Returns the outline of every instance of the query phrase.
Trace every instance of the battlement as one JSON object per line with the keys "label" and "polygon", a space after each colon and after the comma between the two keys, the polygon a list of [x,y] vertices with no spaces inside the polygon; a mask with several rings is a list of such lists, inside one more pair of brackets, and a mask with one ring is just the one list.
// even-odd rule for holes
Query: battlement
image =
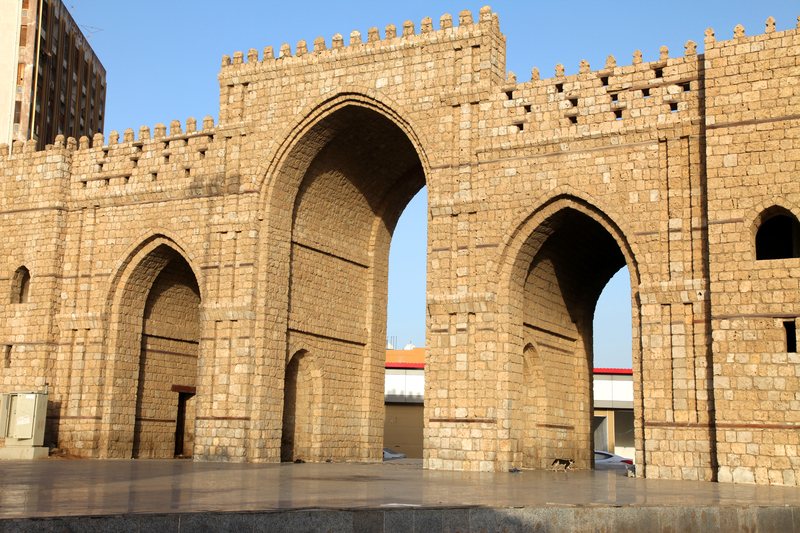
{"label": "battlement", "polygon": [[479,10],[478,22],[474,21],[472,13],[468,10],[460,11],[458,19],[458,26],[454,28],[452,15],[444,13],[439,22],[440,30],[434,30],[432,18],[426,17],[421,21],[419,34],[413,21],[404,21],[398,37],[398,28],[393,24],[386,25],[382,39],[378,27],[369,28],[365,41],[359,31],[355,30],[349,34],[349,42],[345,46],[343,34],[337,33],[333,36],[330,48],[323,36],[315,38],[311,51],[305,40],[299,40],[293,53],[289,43],[284,43],[278,51],[277,56],[272,45],[264,48],[260,61],[258,49],[250,49],[246,56],[239,50],[231,56],[223,55],[220,78],[226,78],[247,69],[265,70],[283,66],[287,61],[292,65],[299,61],[310,62],[340,61],[347,58],[373,54],[389,49],[394,50],[450,41],[482,35],[483,31],[490,28],[499,33],[499,19],[497,14],[492,12],[490,6],[485,6]]}
{"label": "battlement", "polygon": [[201,130],[197,130],[197,120],[191,117],[187,120],[185,133],[183,132],[180,121],[176,120],[171,121],[167,135],[167,127],[160,122],[154,127],[152,137],[150,128],[146,126],[140,127],[137,140],[133,128],[125,129],[121,142],[119,133],[115,130],[109,134],[108,144],[104,144],[106,139],[102,133],[97,133],[91,138],[84,136],[77,140],[72,137],[56,136],[55,143],[51,145],[47,145],[44,150],[36,151],[36,141],[15,141],[10,147],[7,143],[0,144],[0,161],[10,158],[33,156],[40,154],[57,150],[64,150],[80,153],[100,150],[106,152],[113,148],[126,145],[141,146],[148,142],[152,143],[159,142],[168,144],[175,141],[186,141],[193,137],[203,137],[214,136],[214,117],[206,116],[201,125]]}
{"label": "battlement", "polygon": [[[581,60],[579,74],[565,75],[565,67],[559,62],[555,67],[555,76],[548,78],[540,78],[540,72],[538,68],[533,68],[531,72],[531,82],[541,81],[546,82],[551,81],[568,83],[592,78],[623,73],[656,71],[676,64],[676,60],[680,61],[681,57],[670,57],[668,49],[663,45],[659,50],[660,56],[658,60],[649,62],[643,62],[641,50],[634,51],[632,62],[627,66],[618,65],[616,59],[613,55],[609,55],[603,68],[598,70],[591,70],[589,63],[585,60]],[[713,28],[708,28],[704,33],[705,53],[712,49],[782,38],[796,35],[800,25],[800,15],[798,15],[797,24],[797,29],[793,29],[777,32],[775,18],[769,17],[765,23],[765,32],[754,36],[745,36],[745,30],[742,25],[738,25],[733,29],[734,37],[729,40],[717,41]],[[698,57],[703,58],[704,54],[697,54],[697,43],[689,39],[684,46],[685,52],[683,57],[689,61],[696,61]],[[512,86],[517,85],[517,74],[509,71],[506,86]],[[524,82],[519,82],[519,87],[524,86]],[[654,80],[663,76],[655,75]]]}
{"label": "battlement", "polygon": [[771,57],[767,49],[786,46],[786,39],[797,41],[800,34],[796,29],[775,32],[775,19],[771,17],[766,21],[765,34],[745,37],[741,24],[735,28],[733,40],[717,42],[710,27],[705,33],[706,54],[698,54],[696,42],[690,40],[685,43],[683,56],[671,57],[668,48],[661,46],[658,60],[643,63],[641,50],[634,51],[632,63],[618,66],[615,56],[609,55],[602,69],[592,70],[588,62],[583,59],[577,74],[565,75],[565,67],[560,63],[555,66],[555,77],[541,78],[538,68],[532,69],[530,82],[518,82],[516,74],[509,71],[504,85],[495,87],[490,97],[503,119],[482,134],[486,137],[506,137],[505,148],[529,146],[532,141],[539,144],[551,142],[555,139],[576,139],[589,135],[685,126],[707,120],[713,124],[714,117],[701,117],[701,103],[706,99],[706,79],[725,74],[712,70],[715,64],[711,59],[718,56],[725,47],[738,47],[736,54],[760,53],[759,60]]}
{"label": "battlement", "polygon": [[485,133],[487,137],[522,134],[521,138],[547,143],[555,136],[559,138],[580,137],[593,132],[598,133],[618,132],[624,129],[648,127],[660,127],[696,118],[701,87],[699,75],[700,65],[696,43],[690,40],[686,43],[684,56],[671,58],[668,48],[661,46],[658,61],[643,62],[641,50],[636,50],[629,65],[618,65],[615,56],[608,56],[603,69],[593,70],[587,60],[582,60],[577,74],[566,75],[564,66],[560,63],[555,66],[555,77],[541,78],[538,68],[532,69],[530,82],[518,82],[515,73],[509,72],[504,85],[494,88],[490,98],[503,120],[492,130]]}
{"label": "battlement", "polygon": [[765,26],[764,33],[751,36],[746,36],[744,27],[740,24],[735,27],[733,31],[733,39],[718,41],[713,29],[709,27],[705,32],[705,50],[707,54],[712,49],[743,44],[796,35],[800,29],[800,15],[798,15],[796,28],[783,31],[780,32],[776,31],[776,21],[773,17],[769,17],[765,22]]}
{"label": "battlement", "polygon": [[168,127],[160,123],[151,130],[148,126],[139,127],[138,140],[132,128],[124,130],[122,139],[117,131],[111,131],[106,145],[104,136],[98,133],[91,140],[85,136],[78,140],[58,135],[54,144],[46,146],[44,151],[34,151],[35,142],[16,142],[13,147],[0,146],[0,169],[7,169],[5,175],[13,178],[0,181],[0,186],[4,191],[4,204],[22,208],[30,202],[30,189],[42,190],[52,188],[49,198],[55,201],[73,201],[80,205],[90,202],[94,205],[114,204],[129,198],[150,198],[169,197],[178,192],[182,196],[205,196],[221,192],[220,175],[224,166],[224,144],[215,142],[214,118],[206,116],[199,131],[196,119],[188,118],[185,132],[179,120],[173,120]]}

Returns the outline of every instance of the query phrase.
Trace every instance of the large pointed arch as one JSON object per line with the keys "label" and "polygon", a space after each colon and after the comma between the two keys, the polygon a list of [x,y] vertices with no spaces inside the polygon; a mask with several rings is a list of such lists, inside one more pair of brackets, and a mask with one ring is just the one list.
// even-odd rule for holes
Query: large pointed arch
{"label": "large pointed arch", "polygon": [[[352,88],[332,93],[297,119],[259,172],[263,171],[258,286],[284,288],[258,304],[260,308],[258,329],[276,332],[257,349],[260,364],[275,364],[267,353],[287,353],[287,345],[305,336],[312,352],[345,379],[336,384],[352,391],[347,395],[331,393],[330,397],[338,401],[339,416],[330,418],[329,434],[340,434],[336,450],[318,452],[339,454],[343,458],[379,460],[383,433],[383,381],[389,246],[394,228],[405,206],[427,182],[429,164],[421,141],[405,114],[375,91],[354,92]],[[284,406],[255,398],[252,409],[254,425],[275,434],[280,429],[269,414],[281,411]],[[275,386],[280,386],[286,368],[274,368]],[[275,461],[280,455],[279,443],[266,452]],[[265,452],[250,450],[254,456]]]}
{"label": "large pointed arch", "polygon": [[[515,462],[536,468],[545,468],[554,458],[574,459],[578,468],[591,468],[593,446],[591,432],[592,402],[592,320],[597,299],[608,280],[620,267],[627,266],[631,276],[631,297],[634,332],[638,332],[641,320],[638,297],[639,276],[637,262],[628,237],[603,210],[584,198],[562,193],[547,199],[529,214],[509,233],[497,255],[497,307],[508,311],[502,318],[508,324],[510,357],[518,372],[510,372],[509,399],[516,398],[522,407],[531,403],[525,370],[531,366],[524,350],[529,346],[536,346],[547,390],[539,393],[536,417],[515,416],[515,423],[524,425],[516,431]],[[633,366],[635,375],[639,380],[634,407],[641,422],[641,357],[640,334],[634,333]],[[641,450],[641,423],[637,428],[637,450]],[[531,435],[535,435],[536,454],[530,453]]]}
{"label": "large pointed arch", "polygon": [[[297,179],[297,173],[301,176],[314,155],[325,145],[329,138],[323,135],[309,143],[308,141],[316,126],[328,116],[347,106],[358,106],[370,109],[386,117],[405,133],[415,148],[424,170],[425,176],[430,176],[430,165],[425,147],[431,144],[425,140],[420,128],[414,126],[413,118],[400,104],[384,94],[368,87],[351,86],[340,86],[329,92],[297,114],[296,118],[287,125],[282,133],[275,138],[282,140],[261,159],[256,171],[256,188],[262,192],[261,217],[266,216],[276,184],[279,188],[286,179]],[[286,172],[292,168],[295,172]]]}

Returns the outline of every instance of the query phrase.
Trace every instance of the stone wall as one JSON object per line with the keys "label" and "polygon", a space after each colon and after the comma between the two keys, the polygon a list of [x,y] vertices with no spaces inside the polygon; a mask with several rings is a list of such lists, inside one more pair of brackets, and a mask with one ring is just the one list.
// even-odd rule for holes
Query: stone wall
{"label": "stone wall", "polygon": [[776,32],[774,20],[769,19],[764,34],[746,37],[743,27],[737,26],[732,40],[717,42],[713,32],[706,32],[706,75],[711,81],[706,96],[708,206],[709,230],[709,280],[714,359],[714,397],[716,406],[717,448],[720,481],[796,484],[800,466],[798,428],[800,421],[800,361],[796,353],[787,353],[785,321],[795,330],[798,316],[800,261],[795,253],[794,258],[758,260],[755,255],[755,235],[769,210],[778,208],[796,219],[800,214],[800,138],[797,131],[800,102],[798,47],[800,43],[797,32]]}
{"label": "stone wall", "polygon": [[[408,201],[426,184],[428,197],[428,299],[424,462],[432,469],[505,470],[517,466],[544,468],[555,458],[575,459],[577,468],[592,467],[591,421],[592,317],[601,288],[622,265],[631,273],[636,471],[645,477],[796,484],[798,421],[793,419],[798,374],[786,341],[796,316],[798,258],[754,260],[754,236],[773,213],[797,222],[798,209],[798,30],[775,32],[769,21],[766,34],[718,42],[707,31],[704,56],[690,40],[683,55],[644,63],[638,50],[628,66],[611,57],[599,71],[582,61],[579,73],[543,79],[535,68],[527,83],[504,71],[505,41],[497,17],[487,6],[474,19],[469,12],[442,17],[436,30],[431,20],[352,35],[295,46],[223,56],[220,84],[220,120],[177,122],[108,136],[60,140],[41,153],[22,143],[0,149],[0,206],[7,287],[22,265],[31,273],[28,303],[1,304],[0,345],[9,346],[2,371],[2,390],[51,386],[48,439],[85,457],[130,457],[141,436],[135,419],[174,420],[175,390],[158,396],[170,410],[142,416],[151,351],[178,353],[158,363],[184,387],[192,386],[191,354],[196,354],[193,442],[196,461],[275,461],[286,458],[379,461],[383,432],[383,368],[389,247],[395,224]],[[153,315],[162,276],[172,276],[178,296]]]}

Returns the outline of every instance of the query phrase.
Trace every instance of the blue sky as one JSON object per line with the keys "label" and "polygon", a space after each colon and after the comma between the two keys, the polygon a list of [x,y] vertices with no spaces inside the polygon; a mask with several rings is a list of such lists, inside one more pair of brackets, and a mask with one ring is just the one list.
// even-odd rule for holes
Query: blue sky
{"label": "blue sky", "polygon": [[[218,116],[219,89],[217,79],[222,55],[270,45],[277,50],[286,41],[294,49],[301,38],[311,44],[321,34],[329,44],[334,33],[348,34],[356,28],[365,36],[369,27],[376,26],[382,31],[390,22],[400,28],[405,20],[413,20],[417,28],[424,17],[431,16],[437,29],[440,15],[468,9],[475,15],[484,4],[467,1],[408,0],[401,2],[366,1],[320,2],[233,2],[193,0],[119,2],[112,0],[65,0],[77,23],[103,29],[91,36],[92,45],[108,73],[108,85],[105,133],[178,120],[184,125],[188,117]],[[735,25],[742,24],[748,35],[763,33],[767,17],[774,16],[778,31],[796,27],[800,4],[795,1],[689,1],[653,2],[631,1],[553,2],[500,0],[490,3],[507,38],[507,69],[516,73],[520,82],[529,80],[532,67],[539,68],[542,78],[553,76],[556,63],[563,63],[567,74],[576,74],[582,58],[595,68],[601,68],[610,53],[620,65],[630,64],[634,50],[641,50],[645,61],[657,60],[660,46],[668,46],[671,56],[683,55],[686,40],[694,40],[702,53],[705,28],[712,27],[718,40],[732,38]],[[424,190],[406,209],[393,239],[390,262],[390,294],[388,335],[396,336],[400,346],[410,341],[419,347],[425,343],[425,195]],[[625,269],[611,281],[598,304],[595,345],[595,366],[630,367],[630,285]]]}

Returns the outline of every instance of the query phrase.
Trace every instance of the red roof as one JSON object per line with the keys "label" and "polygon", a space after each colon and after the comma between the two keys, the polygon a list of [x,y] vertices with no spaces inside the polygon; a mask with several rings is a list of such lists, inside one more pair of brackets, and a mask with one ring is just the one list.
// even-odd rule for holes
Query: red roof
{"label": "red roof", "polygon": [[424,363],[404,363],[390,362],[386,362],[385,367],[388,368],[403,368],[420,369],[424,369],[425,365]]}
{"label": "red roof", "polygon": [[614,368],[594,368],[594,374],[613,374],[628,375],[632,375],[632,369]]}

